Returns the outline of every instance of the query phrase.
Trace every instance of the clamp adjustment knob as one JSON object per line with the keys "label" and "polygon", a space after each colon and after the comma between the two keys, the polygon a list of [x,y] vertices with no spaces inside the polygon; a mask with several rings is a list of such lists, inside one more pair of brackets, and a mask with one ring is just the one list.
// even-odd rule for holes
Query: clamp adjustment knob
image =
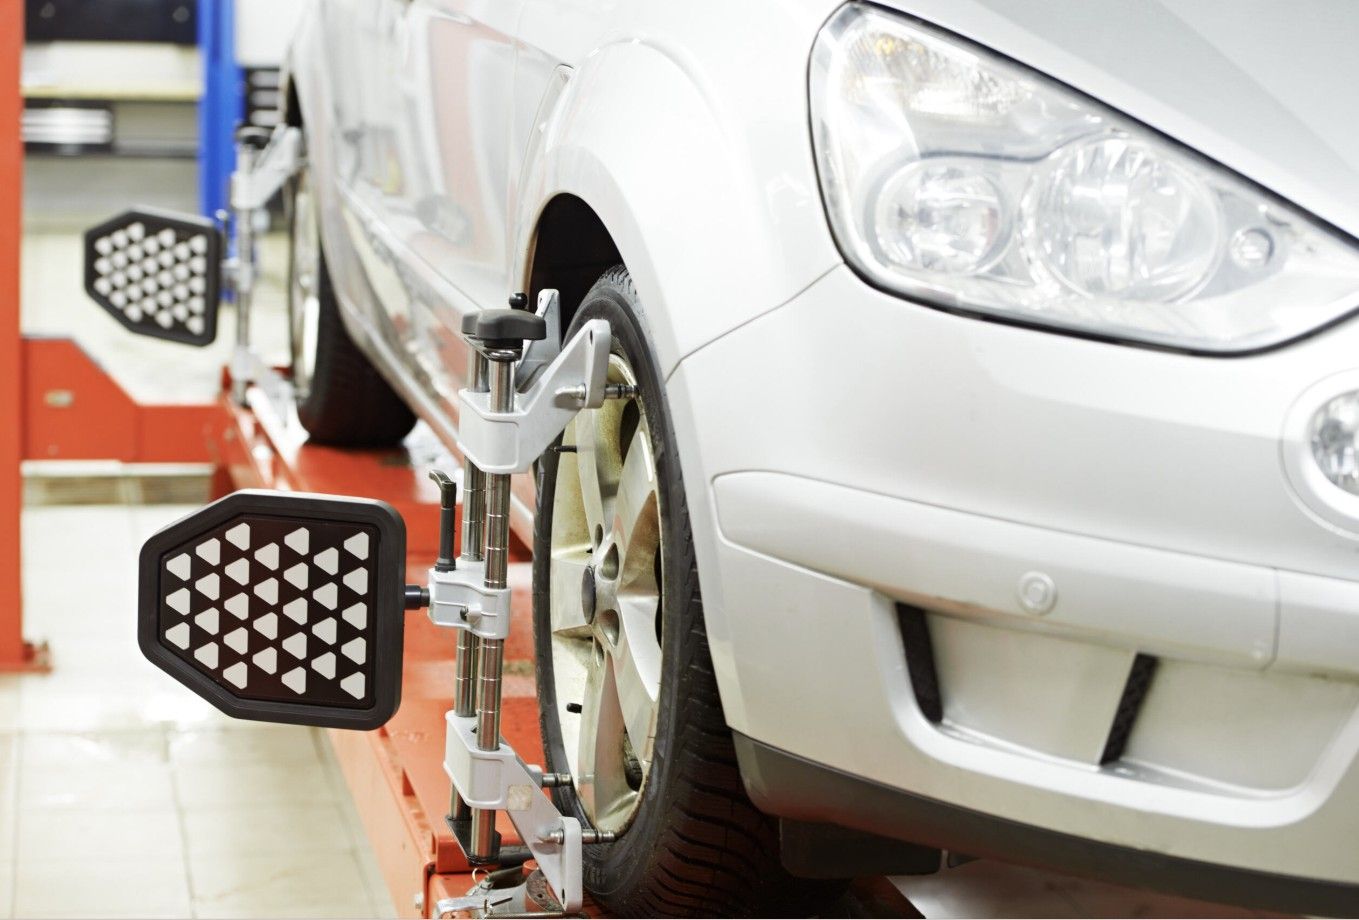
{"label": "clamp adjustment knob", "polygon": [[509,309],[494,309],[466,315],[462,322],[462,333],[469,338],[477,340],[487,349],[505,348],[520,349],[525,341],[538,341],[546,338],[547,326],[544,318],[523,310]]}

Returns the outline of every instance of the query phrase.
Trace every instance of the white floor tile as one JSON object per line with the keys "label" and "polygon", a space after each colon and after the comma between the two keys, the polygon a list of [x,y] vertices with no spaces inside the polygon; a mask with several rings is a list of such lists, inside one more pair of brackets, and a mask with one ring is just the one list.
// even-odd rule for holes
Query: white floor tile
{"label": "white floor tile", "polygon": [[97,858],[81,859],[77,869],[69,852],[65,857],[53,859],[18,859],[14,880],[14,914],[23,917],[187,917],[192,907],[182,858],[158,859],[99,854]]}
{"label": "white floor tile", "polygon": [[105,811],[68,809],[48,811],[25,811],[18,816],[17,850],[23,862],[52,859],[70,859],[74,847],[94,859],[101,859],[106,854],[169,862],[182,861],[184,852],[179,813],[173,808]]}
{"label": "white floor tile", "polygon": [[256,729],[189,730],[173,732],[169,740],[169,755],[174,764],[206,764],[213,765],[268,762],[293,764],[300,770],[321,770],[322,766],[317,747],[317,739],[312,728],[291,726],[262,726]]}
{"label": "white floor tile", "polygon": [[224,764],[218,763],[178,763],[173,766],[176,793],[179,804],[186,812],[194,809],[216,807],[239,807],[246,804],[326,804],[335,802],[335,793],[317,770],[299,768],[293,763],[264,761],[251,763]]}
{"label": "white floor tile", "polygon": [[353,842],[335,802],[309,804],[281,802],[274,804],[253,804],[186,808],[183,813],[186,843],[191,857],[197,859],[215,857],[231,859],[255,855],[294,854],[308,852],[341,852],[353,850]]}
{"label": "white floor tile", "polygon": [[342,851],[283,854],[263,854],[226,858],[212,856],[190,858],[195,916],[229,918],[291,916],[326,917],[366,916],[372,909],[353,854]]}
{"label": "white floor tile", "polygon": [[148,762],[112,761],[100,764],[79,763],[62,766],[48,765],[24,765],[20,772],[18,806],[20,812],[72,809],[83,811],[106,811],[131,812],[139,810],[174,810],[175,801],[168,765]]}
{"label": "white floor tile", "polygon": [[24,734],[20,759],[24,766],[32,768],[77,766],[88,763],[93,771],[101,765],[112,762],[165,764],[168,760],[167,745],[164,733],[157,729],[135,729],[137,730],[76,733],[35,732]]}

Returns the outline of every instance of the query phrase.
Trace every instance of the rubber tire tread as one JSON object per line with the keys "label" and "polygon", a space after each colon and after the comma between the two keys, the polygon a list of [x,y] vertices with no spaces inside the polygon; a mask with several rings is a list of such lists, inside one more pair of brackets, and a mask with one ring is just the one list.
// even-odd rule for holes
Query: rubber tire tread
{"label": "rubber tire tread", "polygon": [[[352,339],[345,326],[331,281],[323,244],[319,254],[317,352],[309,390],[297,400],[297,414],[312,443],[337,447],[362,448],[389,447],[400,443],[414,426],[417,417]],[[296,356],[302,344],[295,341],[292,295],[294,222],[297,217],[289,195],[288,323],[291,355]]]}
{"label": "rubber tire tread", "polygon": [[[603,317],[612,323],[614,352],[625,356],[636,372],[652,437],[665,537],[661,698],[652,768],[633,822],[615,843],[584,848],[585,889],[608,913],[619,916],[808,916],[843,893],[844,883],[794,879],[780,864],[777,822],[756,809],[745,792],[719,696],[708,646],[689,516],[675,445],[676,441],[639,300],[629,272],[621,264],[606,272],[586,296],[567,334],[568,338],[585,320]],[[557,714],[550,634],[550,539],[558,454],[550,450],[539,464],[534,543],[534,631],[536,672],[544,745],[550,770],[568,771]],[[571,788],[553,790],[558,806],[590,827]]]}

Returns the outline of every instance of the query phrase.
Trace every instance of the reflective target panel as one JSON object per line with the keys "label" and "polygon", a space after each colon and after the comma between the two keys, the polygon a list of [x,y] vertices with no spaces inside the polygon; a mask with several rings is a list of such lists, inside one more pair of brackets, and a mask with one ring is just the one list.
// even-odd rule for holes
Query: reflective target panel
{"label": "reflective target panel", "polygon": [[139,578],[139,643],[145,657],[228,714],[237,718],[369,730],[385,723],[399,706],[404,610],[405,528],[400,516],[386,503],[368,500],[247,490],[232,494],[156,533],[142,548]]}
{"label": "reflective target panel", "polygon": [[215,339],[220,295],[221,238],[215,223],[199,216],[134,209],[85,232],[84,261],[85,288],[90,297],[132,332],[196,346],[208,345]]}

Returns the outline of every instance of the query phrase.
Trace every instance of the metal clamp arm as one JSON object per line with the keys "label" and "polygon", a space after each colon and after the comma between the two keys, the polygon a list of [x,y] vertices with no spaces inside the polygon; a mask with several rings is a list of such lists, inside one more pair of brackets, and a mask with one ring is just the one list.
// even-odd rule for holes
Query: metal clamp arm
{"label": "metal clamp arm", "polygon": [[582,409],[599,407],[605,400],[611,336],[608,320],[596,319],[585,323],[531,387],[516,399],[514,408],[507,412],[493,412],[488,394],[463,389],[459,394],[462,409],[459,434],[460,448],[480,469],[489,474],[508,474],[527,471],[552,442]]}
{"label": "metal clamp arm", "polygon": [[281,125],[274,129],[267,145],[253,157],[248,169],[239,169],[231,175],[230,204],[235,211],[254,210],[264,207],[272,196],[296,173],[302,164],[304,150],[302,130],[296,127]]}
{"label": "metal clamp arm", "polygon": [[436,567],[429,570],[429,619],[436,625],[458,629],[466,629],[480,638],[493,639],[505,639],[509,635],[512,591],[508,588],[490,588],[484,584],[484,561],[464,561],[461,568],[451,571],[441,571]]}
{"label": "metal clamp arm", "polygon": [[475,808],[507,812],[567,913],[579,910],[583,900],[581,881],[582,832],[578,819],[562,816],[553,803],[540,789],[541,772],[536,778],[509,745],[502,742],[495,751],[480,750],[476,734],[476,719],[459,717],[450,711],[447,715],[445,769],[454,785],[468,804]]}

